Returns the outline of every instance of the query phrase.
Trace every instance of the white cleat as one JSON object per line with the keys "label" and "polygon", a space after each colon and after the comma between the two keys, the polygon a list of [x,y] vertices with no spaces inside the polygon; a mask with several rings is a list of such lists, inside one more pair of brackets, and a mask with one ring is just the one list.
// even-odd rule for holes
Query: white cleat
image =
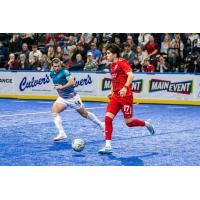
{"label": "white cleat", "polygon": [[53,138],[54,141],[59,141],[67,138],[67,135],[64,133],[61,134],[60,132],[56,137]]}
{"label": "white cleat", "polygon": [[108,154],[112,153],[112,149],[111,146],[105,146],[105,147],[99,150],[98,153],[101,154]]}
{"label": "white cleat", "polygon": [[154,135],[155,133],[155,131],[153,125],[151,124],[151,120],[147,120],[146,122],[145,120],[145,124],[147,128],[151,135]]}

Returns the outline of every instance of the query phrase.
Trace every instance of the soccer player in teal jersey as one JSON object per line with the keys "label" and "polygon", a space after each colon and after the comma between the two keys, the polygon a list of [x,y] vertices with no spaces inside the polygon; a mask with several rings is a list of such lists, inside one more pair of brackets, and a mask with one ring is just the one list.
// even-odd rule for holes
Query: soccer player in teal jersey
{"label": "soccer player in teal jersey", "polygon": [[90,120],[96,124],[104,131],[104,123],[99,120],[93,113],[87,111],[85,108],[79,95],[75,92],[74,87],[75,82],[69,71],[62,68],[62,65],[60,59],[56,58],[55,57],[52,61],[52,66],[53,70],[50,74],[50,75],[52,79],[59,96],[53,105],[52,110],[52,115],[54,119],[54,121],[59,133],[58,134],[58,135],[52,140],[57,141],[67,138],[67,135],[63,128],[62,124],[62,120],[61,117],[59,113],[60,113],[65,110],[67,106],[68,106],[76,110],[81,116]]}

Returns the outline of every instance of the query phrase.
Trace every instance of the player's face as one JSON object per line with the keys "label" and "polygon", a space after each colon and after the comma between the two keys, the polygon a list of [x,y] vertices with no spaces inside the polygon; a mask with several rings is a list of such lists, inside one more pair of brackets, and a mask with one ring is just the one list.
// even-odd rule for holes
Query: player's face
{"label": "player's face", "polygon": [[113,54],[108,50],[106,51],[107,59],[109,62],[113,62],[115,57],[114,54]]}
{"label": "player's face", "polygon": [[59,63],[53,63],[53,69],[57,74],[61,69],[61,64]]}

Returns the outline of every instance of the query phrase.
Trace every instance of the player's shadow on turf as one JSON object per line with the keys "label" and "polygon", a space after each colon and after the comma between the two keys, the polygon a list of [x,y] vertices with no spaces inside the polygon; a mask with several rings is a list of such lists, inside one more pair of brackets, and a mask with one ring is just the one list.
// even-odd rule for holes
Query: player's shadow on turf
{"label": "player's shadow on turf", "polygon": [[121,165],[126,166],[144,166],[144,163],[142,159],[140,158],[153,156],[159,154],[154,152],[152,153],[148,153],[144,155],[140,156],[123,157],[117,157],[112,154],[108,155],[109,158],[113,160],[121,161]]}
{"label": "player's shadow on turf", "polygon": [[71,148],[71,144],[69,142],[65,142],[61,141],[63,142],[54,142],[52,146],[50,146],[49,150],[54,151],[64,150],[69,149]]}

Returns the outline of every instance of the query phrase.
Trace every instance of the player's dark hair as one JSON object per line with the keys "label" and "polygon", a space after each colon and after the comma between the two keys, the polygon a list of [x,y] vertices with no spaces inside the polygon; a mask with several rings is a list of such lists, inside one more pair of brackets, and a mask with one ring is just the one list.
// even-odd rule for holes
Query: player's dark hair
{"label": "player's dark hair", "polygon": [[110,44],[109,46],[108,44],[107,50],[109,50],[112,54],[116,54],[118,58],[120,55],[120,47],[118,45],[114,44]]}

